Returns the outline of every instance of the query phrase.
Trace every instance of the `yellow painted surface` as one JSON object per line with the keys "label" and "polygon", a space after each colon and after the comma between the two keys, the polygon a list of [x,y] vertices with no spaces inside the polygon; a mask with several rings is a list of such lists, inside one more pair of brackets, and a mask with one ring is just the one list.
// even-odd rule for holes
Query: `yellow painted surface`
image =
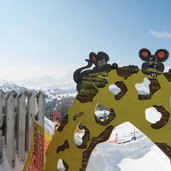
{"label": "yellow painted surface", "polygon": [[[169,102],[169,98],[171,95],[171,82],[168,82],[164,75],[160,75],[156,78],[159,82],[161,89],[154,93],[154,94],[150,100],[144,100],[142,101],[138,99],[138,94],[134,84],[138,83],[142,83],[145,77],[152,77],[144,75],[140,70],[137,74],[132,75],[125,80],[124,78],[117,75],[116,70],[112,70],[105,79],[108,79],[108,84],[103,88],[98,89],[98,94],[94,97],[92,102],[81,103],[76,99],[73,104],[68,113],[69,121],[62,132],[56,131],[46,153],[46,158],[45,171],[57,171],[57,162],[60,158],[64,160],[69,166],[69,171],[78,171],[81,167],[82,158],[82,154],[85,149],[80,149],[75,145],[74,138],[74,132],[81,121],[90,131],[90,140],[88,144],[89,145],[92,138],[98,136],[107,126],[111,125],[116,126],[124,122],[128,121],[134,125],[148,136],[152,141],[161,143],[165,143],[171,146],[171,140],[170,136],[171,128],[171,119],[163,128],[159,129],[155,129],[151,128],[151,124],[145,120],[145,109],[146,109],[154,105],[163,106],[171,114],[171,108]],[[97,103],[105,105],[106,107],[113,108],[116,114],[116,118],[110,123],[106,126],[104,126],[97,124],[94,118],[95,107]],[[109,90],[109,85],[113,84],[117,81],[123,81],[127,87],[128,90],[121,100],[115,100],[114,96]],[[57,155],[57,147],[63,144],[65,140],[68,140],[70,148],[65,150],[64,152],[59,152]],[[80,112],[84,112],[84,114],[75,121],[73,121],[73,116]]]}

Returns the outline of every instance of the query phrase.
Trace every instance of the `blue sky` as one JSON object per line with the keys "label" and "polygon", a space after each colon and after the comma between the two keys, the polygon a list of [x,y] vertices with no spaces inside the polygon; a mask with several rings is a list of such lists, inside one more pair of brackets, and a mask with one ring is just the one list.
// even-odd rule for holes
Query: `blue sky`
{"label": "blue sky", "polygon": [[[130,1],[122,0],[85,0],[31,0],[27,1],[19,0],[8,0],[0,2],[0,57],[1,61],[0,66],[0,79],[20,79],[32,77],[37,77],[46,75],[58,78],[63,77],[69,72],[77,68],[86,64],[85,60],[91,51],[97,52],[102,51],[106,52],[110,57],[110,64],[115,62],[121,65],[128,65],[130,64],[141,65],[142,62],[138,56],[138,51],[142,48],[149,48],[153,54],[158,48],[165,48],[171,53],[171,17],[170,13],[171,5],[171,0],[166,0],[162,1],[156,0],[128,0]],[[171,57],[164,63],[171,66]]]}

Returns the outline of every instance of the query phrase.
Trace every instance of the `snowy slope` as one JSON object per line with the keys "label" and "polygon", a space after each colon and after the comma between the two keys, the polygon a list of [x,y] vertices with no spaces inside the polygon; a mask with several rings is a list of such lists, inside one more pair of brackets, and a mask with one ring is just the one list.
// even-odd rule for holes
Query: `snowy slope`
{"label": "snowy slope", "polygon": [[[126,122],[115,128],[112,133],[108,141],[98,144],[93,151],[90,157],[88,165],[86,171],[95,171],[99,170],[106,171],[170,171],[170,161],[168,157],[148,138],[141,132],[132,125],[130,123]],[[135,132],[136,140],[131,140]],[[116,138],[116,134],[118,135],[117,139],[117,143],[115,143]]]}
{"label": "snowy slope", "polygon": [[48,99],[50,100],[57,99],[59,100],[63,97],[76,97],[77,93],[76,89],[72,88],[73,89],[64,90],[56,88],[48,89],[50,88],[41,88],[43,89],[38,89],[40,90],[45,94],[46,94]]}

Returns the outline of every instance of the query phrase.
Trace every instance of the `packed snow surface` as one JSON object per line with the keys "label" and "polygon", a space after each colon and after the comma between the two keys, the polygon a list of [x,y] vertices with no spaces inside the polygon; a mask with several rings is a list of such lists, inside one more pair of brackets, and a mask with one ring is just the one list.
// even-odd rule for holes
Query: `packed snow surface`
{"label": "packed snow surface", "polygon": [[0,162],[0,171],[22,171],[24,166],[25,161],[19,161],[18,156],[17,152],[15,155],[15,159],[14,163],[15,163],[14,167],[11,167],[8,162],[6,151],[6,149],[7,148],[3,147],[2,162],[1,164]]}
{"label": "packed snow surface", "polygon": [[[92,153],[89,160],[86,171],[98,171],[96,170],[105,171],[170,171],[170,161],[168,157],[148,138],[139,130],[131,124],[129,122],[125,122],[114,129],[110,137],[107,141],[103,143],[99,143],[95,148]],[[133,137],[137,137],[134,140]]]}

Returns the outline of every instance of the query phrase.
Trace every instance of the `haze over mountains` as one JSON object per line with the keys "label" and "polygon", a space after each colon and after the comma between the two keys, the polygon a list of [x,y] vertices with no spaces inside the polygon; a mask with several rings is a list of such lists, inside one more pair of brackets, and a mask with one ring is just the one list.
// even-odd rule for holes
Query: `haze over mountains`
{"label": "haze over mountains", "polygon": [[63,73],[56,73],[56,77],[51,76],[49,75],[45,75],[37,76],[37,75],[30,78],[19,80],[15,80],[15,83],[19,85],[22,85],[26,87],[33,88],[55,88],[66,89],[75,87],[75,84],[73,80],[73,71],[67,71],[63,77],[62,74]]}
{"label": "haze over mountains", "polygon": [[71,79],[66,78],[60,79],[55,79],[49,76],[44,76],[40,77],[36,77],[28,79],[22,80],[20,80],[16,81],[16,84],[30,88],[57,88],[66,89],[75,87],[75,84],[71,76]]}
{"label": "haze over mountains", "polygon": [[4,92],[8,92],[14,90],[18,93],[20,93],[26,91],[30,92],[33,91],[35,92],[40,90],[45,94],[47,95],[48,99],[54,99],[60,96],[66,96],[68,95],[75,96],[76,92],[76,86],[71,76],[71,79],[65,79],[67,78],[61,79],[55,79],[49,76],[44,76],[42,77],[36,77],[24,80],[11,81],[1,80],[0,78],[0,90],[1,88]]}

